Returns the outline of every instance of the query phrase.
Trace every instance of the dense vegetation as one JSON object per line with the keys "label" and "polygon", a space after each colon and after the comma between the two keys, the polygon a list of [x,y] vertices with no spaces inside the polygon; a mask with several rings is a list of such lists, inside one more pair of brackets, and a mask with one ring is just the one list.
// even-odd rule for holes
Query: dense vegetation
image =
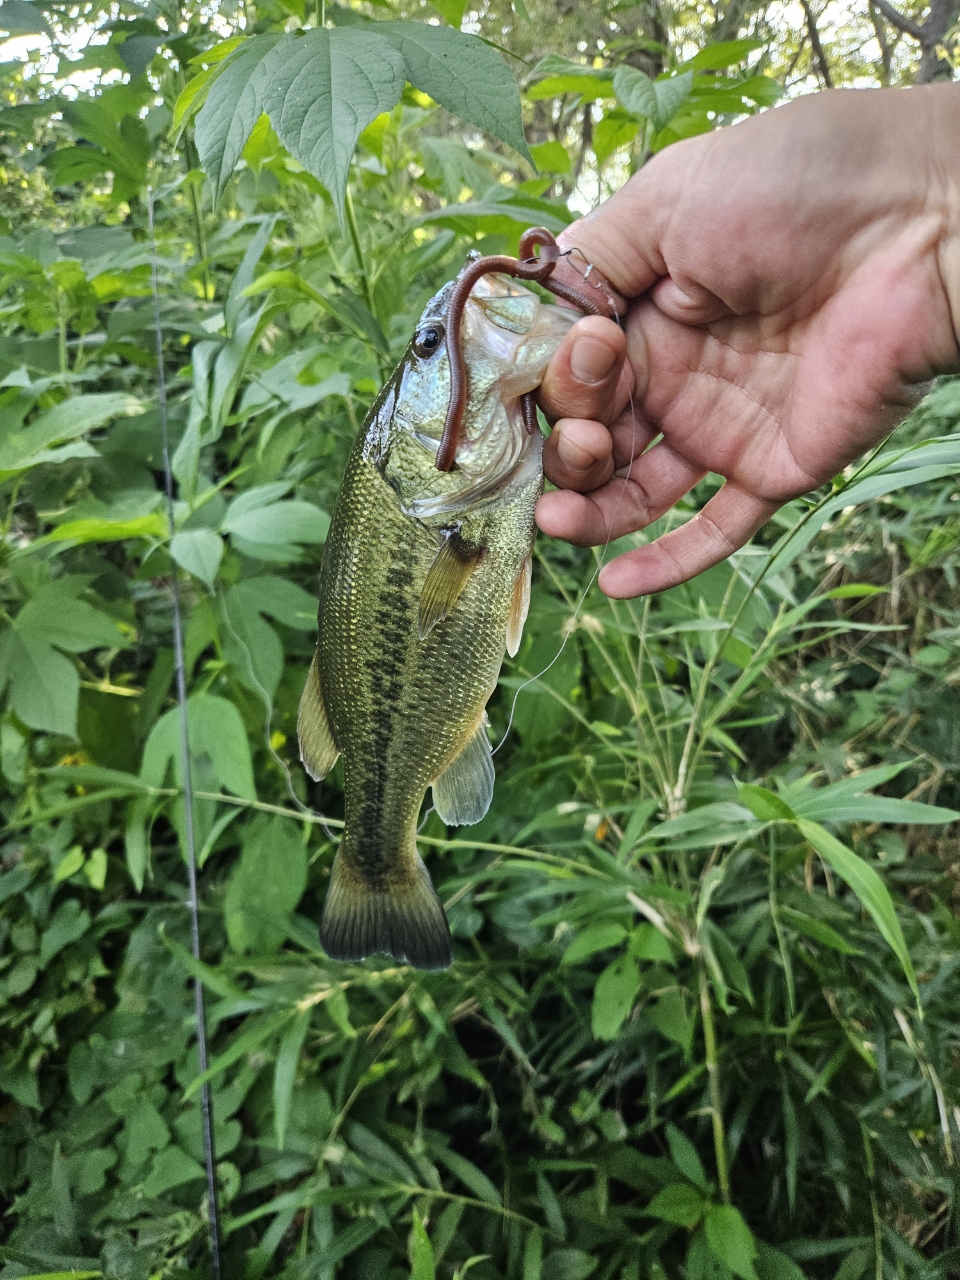
{"label": "dense vegetation", "polygon": [[[0,696],[0,1279],[64,1273],[128,1280],[209,1274],[192,978],[205,985],[227,1277],[562,1280],[946,1277],[960,1270],[960,1022],[955,820],[960,820],[960,489],[960,383],[945,379],[883,449],[810,500],[792,504],[735,560],[657,598],[613,604],[592,585],[601,554],[538,540],[531,620],[490,708],[500,750],[495,805],[480,825],[454,832],[428,816],[421,841],[455,930],[457,962],[447,974],[326,961],[316,931],[342,810],[338,776],[310,789],[296,759],[295,712],[313,644],[317,565],[347,449],[425,300],[473,247],[511,252],[526,225],[560,228],[659,148],[819,84],[898,82],[951,74],[950,7],[850,11],[804,2],[801,28],[776,4],[574,6],[552,0],[403,9],[258,0],[220,7],[3,1],[0,130]],[[351,57],[381,61],[352,164],[347,127],[327,150],[283,116],[297,58],[334,49],[310,71],[312,102]],[[179,580],[185,620],[204,964],[192,961],[172,640],[173,581]],[[178,488],[171,529],[164,502],[159,353]],[[477,78],[439,75],[435,41]],[[716,487],[711,479],[663,523],[684,520]]]}

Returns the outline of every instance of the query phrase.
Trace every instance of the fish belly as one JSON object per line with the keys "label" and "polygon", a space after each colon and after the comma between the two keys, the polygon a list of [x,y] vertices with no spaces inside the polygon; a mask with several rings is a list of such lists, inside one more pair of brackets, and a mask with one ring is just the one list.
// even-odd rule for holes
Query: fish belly
{"label": "fish belly", "polygon": [[443,967],[451,961],[447,923],[416,849],[416,826],[425,792],[484,730],[484,708],[494,689],[504,654],[509,610],[534,537],[533,509],[542,484],[538,476],[504,502],[463,518],[460,534],[483,551],[454,609],[420,639],[417,615],[425,581],[444,539],[444,533],[404,514],[395,493],[376,468],[355,451],[340,496],[325,550],[319,602],[318,674],[333,740],[342,755],[345,787],[345,829],[324,914],[322,934],[328,954],[353,959],[381,950],[425,967]]}

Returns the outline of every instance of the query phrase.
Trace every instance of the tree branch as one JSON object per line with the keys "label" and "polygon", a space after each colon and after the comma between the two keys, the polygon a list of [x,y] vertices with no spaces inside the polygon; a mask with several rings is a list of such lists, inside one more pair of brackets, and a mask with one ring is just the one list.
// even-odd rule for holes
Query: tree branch
{"label": "tree branch", "polygon": [[815,18],[808,0],[800,0],[806,17],[812,49],[819,65],[825,88],[829,89],[833,88],[832,77],[819,34]]}
{"label": "tree branch", "polygon": [[926,34],[923,28],[898,10],[889,0],[872,0],[874,7],[899,31],[910,36],[919,41],[923,42],[926,38]]}

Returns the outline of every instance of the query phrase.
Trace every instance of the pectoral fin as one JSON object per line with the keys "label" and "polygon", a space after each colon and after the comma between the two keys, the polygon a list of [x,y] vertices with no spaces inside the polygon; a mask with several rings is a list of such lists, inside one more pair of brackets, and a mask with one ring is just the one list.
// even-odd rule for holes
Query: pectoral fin
{"label": "pectoral fin", "polygon": [[309,670],[306,684],[300,701],[297,724],[301,759],[308,774],[315,780],[320,780],[332,769],[340,753],[334,741],[322,695],[317,658],[316,653]]}
{"label": "pectoral fin", "polygon": [[427,575],[420,600],[418,624],[419,639],[423,640],[437,623],[446,618],[453,610],[474,570],[486,553],[486,547],[468,545],[456,530],[449,535],[437,554]]}
{"label": "pectoral fin", "polygon": [[507,652],[511,657],[515,656],[519,648],[526,619],[529,611],[532,573],[532,559],[528,554],[516,580],[507,620],[506,644]]}
{"label": "pectoral fin", "polygon": [[480,821],[488,810],[492,800],[495,777],[490,745],[486,732],[488,721],[484,712],[477,727],[461,753],[432,784],[434,806],[442,821],[450,826],[470,825]]}

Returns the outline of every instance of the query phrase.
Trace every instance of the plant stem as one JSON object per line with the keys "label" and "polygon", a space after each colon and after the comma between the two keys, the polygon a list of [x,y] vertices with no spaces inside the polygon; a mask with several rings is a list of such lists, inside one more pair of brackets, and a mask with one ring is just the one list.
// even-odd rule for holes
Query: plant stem
{"label": "plant stem", "polygon": [[709,986],[709,981],[705,966],[701,958],[698,965],[700,1002],[704,1028],[705,1054],[709,1085],[715,1158],[720,1194],[724,1204],[730,1204],[730,1185],[726,1146],[726,1138],[720,1099],[718,1069],[715,1032]]}
{"label": "plant stem", "polygon": [[375,312],[370,278],[362,249],[354,205],[351,192],[348,187],[345,194],[345,209],[347,222],[356,259],[366,305],[371,314],[375,316]]}

